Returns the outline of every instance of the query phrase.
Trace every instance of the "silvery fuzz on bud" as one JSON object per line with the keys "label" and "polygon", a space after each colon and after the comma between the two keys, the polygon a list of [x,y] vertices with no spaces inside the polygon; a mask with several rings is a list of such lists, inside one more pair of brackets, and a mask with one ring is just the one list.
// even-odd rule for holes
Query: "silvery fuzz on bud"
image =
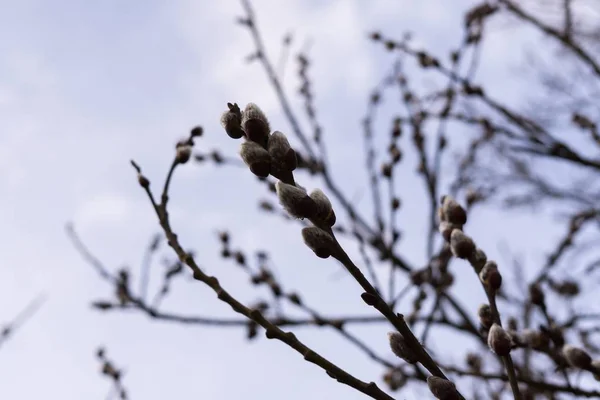
{"label": "silvery fuzz on bud", "polygon": [[453,197],[449,196],[444,196],[442,199],[442,214],[448,222],[461,226],[465,224],[467,220],[467,215],[464,209]]}
{"label": "silvery fuzz on bud", "polygon": [[248,139],[259,144],[266,149],[270,131],[269,123],[263,111],[254,103],[248,103],[243,113],[242,122],[242,126]]}
{"label": "silvery fuzz on bud", "polygon": [[502,281],[502,277],[498,270],[497,264],[493,261],[489,261],[488,260],[479,274],[481,282],[487,287],[493,291],[497,291],[501,287]]}
{"label": "silvery fuzz on bud", "polygon": [[393,353],[397,356],[401,358],[405,361],[410,364],[414,364],[418,362],[418,358],[414,351],[409,347],[404,338],[399,332],[389,332],[388,336],[390,347]]}
{"label": "silvery fuzz on bud", "polygon": [[431,392],[437,399],[442,400],[456,400],[461,398],[458,392],[454,383],[446,379],[441,378],[436,376],[429,376],[427,379],[427,384]]}
{"label": "silvery fuzz on bud", "polygon": [[490,329],[488,335],[488,345],[493,352],[499,356],[506,356],[510,353],[511,349],[511,338],[509,334],[498,324],[494,323]]}
{"label": "silvery fuzz on bud", "polygon": [[293,185],[287,184],[279,180],[276,185],[276,192],[282,205],[291,216],[302,219],[306,218],[310,219],[314,217],[317,210],[317,206],[314,200],[308,195],[304,189]]}
{"label": "silvery fuzz on bud", "polygon": [[482,326],[489,329],[492,325],[493,323],[493,317],[490,306],[487,304],[481,304],[478,310],[478,314],[479,320]]}
{"label": "silvery fuzz on bud", "polygon": [[387,371],[383,378],[384,382],[389,386],[390,390],[395,391],[403,387],[408,382],[408,378],[403,371],[399,368]]}
{"label": "silvery fuzz on bud", "polygon": [[334,225],[336,221],[335,213],[334,212],[330,201],[326,195],[319,189],[316,189],[311,192],[310,196],[314,201],[317,207],[315,218],[326,223],[326,225],[330,227]]}
{"label": "silvery fuzz on bud", "polygon": [[565,358],[569,364],[573,367],[583,369],[590,369],[592,365],[592,360],[589,354],[584,350],[578,347],[567,344],[562,347],[562,353]]}
{"label": "silvery fuzz on bud", "polygon": [[315,226],[310,227],[306,227],[302,229],[302,235],[305,243],[319,258],[327,258],[332,255],[336,248],[336,242],[330,234]]}
{"label": "silvery fuzz on bud", "polygon": [[257,143],[250,141],[246,141],[241,145],[240,154],[243,160],[254,174],[260,177],[265,177],[269,176],[270,172],[271,159],[269,153]]}
{"label": "silvery fuzz on bud", "polygon": [[462,231],[458,229],[454,229],[450,236],[450,242],[452,253],[457,257],[463,259],[467,259],[471,257],[476,247],[473,241],[469,236],[465,235]]}
{"label": "silvery fuzz on bud", "polygon": [[233,110],[231,109],[223,113],[220,120],[221,124],[230,138],[238,139],[245,135],[241,125],[241,120],[240,115]]}
{"label": "silvery fuzz on bud", "polygon": [[438,227],[439,231],[446,242],[450,242],[451,238],[451,234],[455,229],[459,229],[460,227],[456,225],[450,223],[446,221],[441,221]]}
{"label": "silvery fuzz on bud", "polygon": [[542,332],[537,330],[525,329],[520,333],[520,339],[528,346],[534,349],[547,349],[550,343],[550,339],[547,335]]}
{"label": "silvery fuzz on bud", "polygon": [[297,168],[297,159],[295,151],[291,147],[285,135],[279,131],[275,131],[269,138],[268,143],[268,151],[276,165],[283,170],[291,172]]}
{"label": "silvery fuzz on bud", "polygon": [[484,251],[477,247],[475,251],[468,260],[471,265],[473,266],[474,270],[478,273],[482,270],[487,261],[487,256]]}

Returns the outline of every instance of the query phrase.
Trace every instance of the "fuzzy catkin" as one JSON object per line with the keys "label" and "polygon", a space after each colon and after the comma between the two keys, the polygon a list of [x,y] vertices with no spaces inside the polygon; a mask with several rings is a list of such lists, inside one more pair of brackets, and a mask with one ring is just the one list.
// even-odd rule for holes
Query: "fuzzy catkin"
{"label": "fuzzy catkin", "polygon": [[450,242],[452,253],[457,257],[463,259],[467,259],[471,257],[474,252],[476,248],[475,244],[471,238],[463,233],[460,229],[454,229],[450,236]]}
{"label": "fuzzy catkin", "polygon": [[266,148],[267,146],[270,130],[269,122],[262,110],[254,103],[248,103],[246,106],[242,115],[242,126],[248,139],[261,145],[261,147]]}
{"label": "fuzzy catkin", "polygon": [[510,353],[511,349],[511,338],[509,334],[498,324],[494,323],[490,329],[488,335],[488,345],[493,352],[499,356],[506,356]]}
{"label": "fuzzy catkin", "polygon": [[408,363],[413,364],[418,363],[418,358],[414,351],[409,347],[404,338],[399,332],[389,332],[388,337],[391,350],[394,354]]}
{"label": "fuzzy catkin", "polygon": [[220,121],[228,136],[234,139],[238,139],[244,136],[244,132],[241,126],[241,120],[237,114],[231,111],[227,111],[222,114]]}
{"label": "fuzzy catkin", "polygon": [[292,185],[279,181],[276,185],[276,191],[281,204],[291,216],[302,219],[303,218],[313,218],[317,210],[317,206],[314,201],[306,192],[303,188]]}
{"label": "fuzzy catkin", "polygon": [[268,152],[258,144],[252,141],[246,141],[241,145],[240,154],[242,159],[254,174],[260,177],[265,177],[269,176],[270,172],[271,158]]}
{"label": "fuzzy catkin", "polygon": [[590,369],[592,362],[592,360],[589,354],[584,350],[578,347],[567,344],[563,346],[562,351],[563,354],[568,363],[573,367],[583,369]]}
{"label": "fuzzy catkin", "polygon": [[283,170],[292,172],[297,166],[297,160],[295,152],[291,147],[285,135],[279,131],[275,131],[269,136],[268,143],[268,151],[277,167]]}
{"label": "fuzzy catkin", "polygon": [[442,400],[455,400],[460,399],[460,396],[456,389],[456,387],[454,383],[448,380],[435,376],[429,376],[427,379],[427,384],[431,392],[437,399]]}
{"label": "fuzzy catkin", "polygon": [[313,226],[311,227],[302,228],[302,235],[305,243],[319,258],[327,258],[333,254],[336,248],[336,244],[335,241],[331,235],[318,227]]}

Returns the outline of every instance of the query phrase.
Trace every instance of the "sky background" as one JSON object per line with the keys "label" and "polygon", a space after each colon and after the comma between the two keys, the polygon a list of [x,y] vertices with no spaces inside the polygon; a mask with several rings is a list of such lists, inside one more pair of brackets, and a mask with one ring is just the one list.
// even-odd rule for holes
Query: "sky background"
{"label": "sky background", "polygon": [[[136,313],[99,313],[90,309],[90,301],[112,298],[111,288],[85,264],[64,233],[65,223],[72,221],[85,243],[112,270],[128,264],[135,273],[146,245],[159,226],[128,162],[135,158],[155,187],[163,180],[175,145],[194,125],[204,125],[205,135],[195,146],[202,151],[219,148],[223,154],[236,156],[240,142],[231,141],[220,128],[219,117],[227,102],[256,103],[269,115],[273,129],[291,132],[260,65],[243,62],[253,48],[248,33],[233,22],[243,11],[239,1],[80,1],[0,0],[0,227],[0,321],[8,321],[29,301],[42,292],[48,296],[44,307],[0,350],[0,397],[7,399],[104,399],[110,384],[100,375],[94,349],[105,344],[109,356],[126,369],[124,381],[132,399],[237,399],[261,392],[261,398],[364,398],[360,394],[332,380],[285,345],[263,338],[247,343],[244,330],[189,327],[154,322]],[[347,194],[370,216],[360,123],[372,88],[388,70],[394,58],[365,38],[375,28],[399,39],[406,29],[414,32],[415,40],[443,57],[461,39],[463,11],[473,1],[368,1],[257,1],[252,1],[270,55],[277,61],[284,34],[294,32],[293,55],[308,42],[316,102],[330,152],[333,172]],[[174,180],[170,204],[173,223],[185,247],[197,249],[199,264],[218,278],[231,293],[248,303],[259,297],[231,262],[220,259],[216,230],[231,228],[234,246],[247,250],[268,249],[285,288],[305,293],[307,302],[329,315],[372,312],[360,301],[358,285],[343,275],[335,261],[317,259],[301,242],[300,227],[260,213],[256,203],[266,196],[263,187],[246,170],[189,164],[179,170]],[[539,240],[513,249],[532,263],[542,259],[543,242],[561,233],[550,218],[534,214],[502,215],[492,211],[477,211],[469,230],[492,259],[504,260],[497,243],[519,244],[535,233]],[[526,88],[515,78],[521,55],[514,43],[527,33],[500,28],[484,51],[480,79],[502,99],[517,99]],[[412,176],[416,165],[409,156],[397,187],[405,202],[399,218],[405,234],[400,250],[414,264],[425,263],[423,185]],[[300,339],[363,380],[379,381],[384,370],[327,330],[301,329]],[[164,308],[194,315],[237,316],[205,287],[182,280]],[[466,290],[465,305],[474,314],[484,294],[467,289],[478,283],[467,265],[456,290]],[[385,325],[357,331],[390,360]],[[287,89],[298,106],[295,59],[289,59],[285,72]],[[442,334],[432,345],[434,351],[446,348],[451,340]],[[385,138],[390,127],[386,121],[377,128]],[[406,392],[396,398],[420,398],[416,392]],[[301,176],[311,189],[319,184]]]}

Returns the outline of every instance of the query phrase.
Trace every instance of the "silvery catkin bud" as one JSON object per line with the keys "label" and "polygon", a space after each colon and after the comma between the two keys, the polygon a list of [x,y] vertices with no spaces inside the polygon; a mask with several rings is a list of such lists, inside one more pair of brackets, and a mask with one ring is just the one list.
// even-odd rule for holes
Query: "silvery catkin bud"
{"label": "silvery catkin bud", "polygon": [[578,347],[567,344],[563,346],[562,351],[563,355],[569,364],[573,367],[583,369],[590,369],[592,365],[592,360],[589,354],[584,350]]}
{"label": "silvery catkin bud", "polygon": [[316,189],[311,192],[310,196],[315,202],[317,209],[315,217],[324,222],[330,227],[334,225],[336,220],[335,214],[332,208],[331,202],[325,194],[319,189]]}
{"label": "silvery catkin bud", "polygon": [[418,358],[414,351],[409,347],[404,338],[399,332],[389,332],[388,336],[390,347],[393,353],[397,356],[401,358],[408,363],[413,364],[418,363]]}
{"label": "silvery catkin bud", "polygon": [[292,217],[304,219],[305,218],[312,219],[315,215],[317,210],[317,206],[314,200],[308,195],[304,189],[296,186],[284,183],[285,182],[278,181],[276,185],[276,191],[281,204]]}
{"label": "silvery catkin bud", "polygon": [[526,329],[522,331],[520,336],[522,341],[528,346],[534,349],[538,349],[539,350],[548,348],[550,343],[550,339],[548,335],[542,332],[537,330]]}
{"label": "silvery catkin bud", "polygon": [[502,277],[498,270],[497,263],[491,260],[487,261],[482,270],[480,271],[479,276],[482,283],[491,290],[496,291],[501,287],[502,281]]}
{"label": "silvery catkin bud", "polygon": [[267,177],[270,173],[271,158],[268,152],[258,144],[252,141],[246,141],[241,145],[240,154],[243,160],[254,174],[260,177]]}
{"label": "silvery catkin bud", "polygon": [[296,153],[291,147],[285,135],[279,131],[275,131],[269,138],[268,143],[268,150],[274,162],[276,163],[278,167],[286,171],[292,171],[296,169],[297,163]]}
{"label": "silvery catkin bud", "polygon": [[242,126],[246,133],[248,139],[259,144],[266,149],[270,131],[269,123],[263,111],[254,103],[248,103],[243,113],[242,122]]}
{"label": "silvery catkin bud", "polygon": [[482,326],[489,329],[492,325],[493,323],[493,317],[490,306],[487,304],[481,304],[478,310],[478,314],[479,320]]}
{"label": "silvery catkin bud", "polygon": [[456,389],[456,387],[454,383],[446,379],[441,378],[436,376],[429,376],[427,379],[427,383],[430,391],[437,399],[442,400],[453,400],[460,399],[460,396]]}
{"label": "silvery catkin bud", "polygon": [[223,113],[221,117],[221,124],[230,138],[238,139],[244,136],[244,132],[241,126],[241,120],[240,115],[230,110]]}
{"label": "silvery catkin bud", "polygon": [[450,223],[446,221],[441,221],[438,227],[439,231],[446,242],[450,242],[451,238],[451,234],[455,229],[459,229],[460,227],[456,225]]}
{"label": "silvery catkin bud", "polygon": [[464,209],[453,197],[449,196],[443,196],[442,201],[442,214],[448,222],[461,226],[465,224],[467,220],[467,215]]}
{"label": "silvery catkin bud", "polygon": [[479,273],[483,268],[487,261],[487,256],[484,251],[477,247],[475,251],[472,255],[468,260],[469,262],[477,273]]}
{"label": "silvery catkin bud", "polygon": [[488,335],[488,345],[493,352],[499,356],[506,356],[510,353],[511,349],[511,338],[509,334],[498,324],[494,323],[490,329]]}
{"label": "silvery catkin bud", "polygon": [[336,243],[332,236],[323,230],[314,226],[309,227],[302,228],[302,235],[305,243],[319,258],[327,258],[332,255],[336,248]]}
{"label": "silvery catkin bud", "polygon": [[450,242],[452,253],[457,257],[463,259],[467,259],[472,256],[473,252],[475,251],[476,247],[473,241],[469,236],[465,235],[462,231],[458,229],[454,229],[450,236]]}

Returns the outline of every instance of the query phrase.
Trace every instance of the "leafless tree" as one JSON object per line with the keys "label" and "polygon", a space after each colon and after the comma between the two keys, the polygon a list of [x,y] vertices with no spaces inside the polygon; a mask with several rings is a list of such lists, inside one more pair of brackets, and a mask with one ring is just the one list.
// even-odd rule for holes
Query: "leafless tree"
{"label": "leafless tree", "polygon": [[[600,91],[600,9],[598,1],[556,0],[541,1],[493,0],[481,2],[464,13],[463,38],[448,55],[435,54],[413,45],[410,36],[392,32],[372,32],[368,38],[393,56],[390,70],[371,94],[363,123],[365,168],[369,173],[373,215],[366,215],[344,192],[333,173],[314,101],[310,56],[302,52],[296,56],[304,110],[294,108],[275,65],[267,55],[256,16],[248,0],[242,0],[244,13],[237,22],[254,39],[248,60],[261,64],[289,125],[289,132],[300,145],[293,149],[283,133],[288,127],[271,126],[259,106],[251,103],[242,108],[232,101],[220,118],[226,132],[232,139],[242,139],[240,158],[223,154],[230,151],[194,152],[194,144],[202,139],[203,129],[196,126],[178,146],[162,187],[132,160],[132,165],[163,232],[151,238],[136,286],[128,270],[112,271],[89,251],[70,225],[68,231],[78,250],[114,290],[114,298],[93,303],[101,311],[136,311],[153,319],[182,324],[212,325],[245,329],[250,340],[260,332],[287,345],[336,380],[376,399],[393,399],[387,391],[424,383],[438,399],[528,399],[599,398],[600,393],[593,382],[600,379],[597,339],[599,311],[590,288],[581,282],[596,276],[600,260],[596,245],[599,225],[600,111],[596,100]],[[320,258],[334,258],[362,288],[362,300],[373,309],[360,310],[354,315],[330,316],[309,305],[302,294],[292,290],[272,272],[269,252],[260,250],[255,257],[234,246],[234,232],[219,231],[222,257],[239,265],[257,287],[268,287],[272,297],[257,304],[244,304],[203,269],[194,252],[186,248],[168,217],[169,191],[175,171],[192,159],[200,165],[211,162],[224,167],[245,165],[265,186],[267,193],[276,194],[283,208],[269,200],[260,201],[260,209],[301,225],[304,242]],[[544,243],[548,256],[545,264],[531,266],[538,274],[526,282],[517,259],[512,266],[489,258],[463,227],[475,208],[504,207],[506,213],[534,207],[538,212],[558,213],[565,221],[564,236],[556,243]],[[533,75],[531,97],[508,102],[475,78],[483,48],[494,31],[507,26],[532,32],[536,46],[526,72]],[[397,181],[398,169],[409,152],[417,157],[416,172],[427,193],[426,265],[412,265],[396,248],[402,236],[396,217],[402,203]],[[384,384],[355,377],[300,340],[291,330],[301,326],[332,329],[345,341],[361,350],[384,369]],[[241,315],[238,319],[182,315],[160,307],[173,282],[187,272]],[[470,263],[487,299],[475,316],[467,310],[455,290],[455,264]],[[438,330],[451,330],[474,342],[473,350],[463,352],[465,363],[451,363],[444,354],[430,352],[428,338]],[[389,327],[390,352],[399,357],[395,361],[374,351],[368,343],[385,338],[364,338],[353,332],[353,325],[384,324]],[[387,92],[395,92],[401,99],[397,114],[391,119],[385,151],[379,153],[378,113]],[[161,290],[151,296],[147,292],[150,266],[164,241],[170,248]],[[306,318],[291,317],[282,310],[283,302],[305,312]],[[298,182],[311,176],[321,187],[309,193]],[[361,258],[352,260],[344,246],[352,241],[359,247]],[[436,85],[425,88],[417,83],[421,77],[429,77]],[[287,55],[291,49],[291,35],[282,42]],[[413,292],[411,307],[401,302]],[[382,270],[390,271],[382,282]],[[310,130],[301,127],[308,120]]]}

